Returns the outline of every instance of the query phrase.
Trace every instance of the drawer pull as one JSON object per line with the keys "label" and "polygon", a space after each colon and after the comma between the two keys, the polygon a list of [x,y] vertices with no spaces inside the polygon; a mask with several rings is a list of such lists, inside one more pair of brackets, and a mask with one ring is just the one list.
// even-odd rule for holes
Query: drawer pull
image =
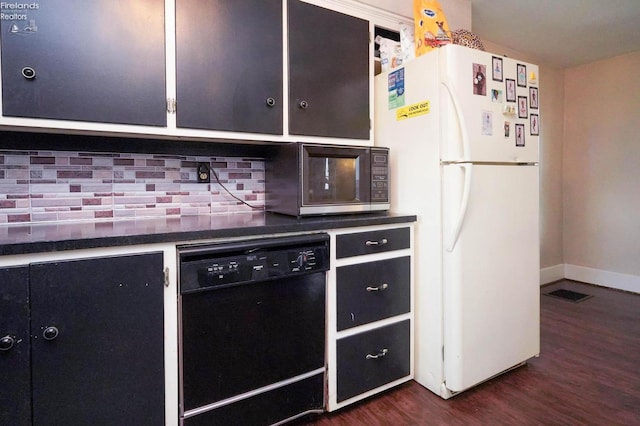
{"label": "drawer pull", "polygon": [[389,286],[387,283],[385,283],[381,285],[376,287],[370,286],[366,287],[366,291],[370,292],[386,290]]}
{"label": "drawer pull", "polygon": [[384,348],[386,349],[383,349],[375,355],[369,354],[366,355],[366,359],[376,359],[381,358],[387,355],[388,351],[388,349]]}
{"label": "drawer pull", "polygon": [[379,246],[384,245],[388,243],[388,240],[385,238],[382,239],[378,241],[374,241],[368,240],[364,243],[368,246]]}

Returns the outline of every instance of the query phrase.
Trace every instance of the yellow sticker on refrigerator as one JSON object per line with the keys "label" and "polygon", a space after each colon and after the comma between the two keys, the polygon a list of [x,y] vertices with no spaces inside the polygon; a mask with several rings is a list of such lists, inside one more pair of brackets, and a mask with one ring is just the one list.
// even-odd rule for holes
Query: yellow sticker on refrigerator
{"label": "yellow sticker on refrigerator", "polygon": [[427,114],[430,112],[430,101],[424,101],[396,109],[396,118],[398,121],[415,117]]}

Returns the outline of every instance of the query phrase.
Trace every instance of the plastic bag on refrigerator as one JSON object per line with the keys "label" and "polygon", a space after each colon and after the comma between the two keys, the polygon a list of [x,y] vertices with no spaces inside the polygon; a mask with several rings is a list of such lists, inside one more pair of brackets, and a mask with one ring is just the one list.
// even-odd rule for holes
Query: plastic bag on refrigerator
{"label": "plastic bag on refrigerator", "polygon": [[403,64],[403,57],[400,43],[380,36],[376,36],[375,43],[379,44],[381,70],[384,72]]}

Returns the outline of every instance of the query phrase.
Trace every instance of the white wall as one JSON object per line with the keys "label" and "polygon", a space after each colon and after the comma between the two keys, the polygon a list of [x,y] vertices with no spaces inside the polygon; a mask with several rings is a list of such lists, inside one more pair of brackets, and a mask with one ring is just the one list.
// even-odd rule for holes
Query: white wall
{"label": "white wall", "polygon": [[566,70],[565,87],[564,190],[564,251],[565,273],[567,277],[593,283],[632,291],[640,293],[640,80],[637,73],[640,68],[640,51],[630,54],[577,67]]}

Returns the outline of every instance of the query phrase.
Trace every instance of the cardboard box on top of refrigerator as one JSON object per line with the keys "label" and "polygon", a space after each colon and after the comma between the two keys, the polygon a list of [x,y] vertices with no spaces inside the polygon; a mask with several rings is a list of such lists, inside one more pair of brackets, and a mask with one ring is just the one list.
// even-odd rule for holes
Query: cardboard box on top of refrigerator
{"label": "cardboard box on top of refrigerator", "polygon": [[417,57],[434,49],[450,43],[451,41],[451,33],[447,22],[446,17],[438,0],[414,0],[414,16],[415,30],[414,34],[415,40],[415,56]]}

